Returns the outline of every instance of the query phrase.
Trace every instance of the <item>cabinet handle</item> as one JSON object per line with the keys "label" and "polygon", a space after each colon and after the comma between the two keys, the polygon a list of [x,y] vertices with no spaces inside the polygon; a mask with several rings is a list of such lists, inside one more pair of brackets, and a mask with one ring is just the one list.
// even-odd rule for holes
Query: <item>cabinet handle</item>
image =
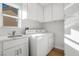
{"label": "cabinet handle", "polygon": [[22,54],[22,49],[21,48],[15,51],[16,52],[16,56]]}
{"label": "cabinet handle", "polygon": [[19,51],[17,50],[15,52],[17,57],[18,54],[19,56]]}
{"label": "cabinet handle", "polygon": [[22,52],[22,49],[20,47],[19,51],[21,55]]}

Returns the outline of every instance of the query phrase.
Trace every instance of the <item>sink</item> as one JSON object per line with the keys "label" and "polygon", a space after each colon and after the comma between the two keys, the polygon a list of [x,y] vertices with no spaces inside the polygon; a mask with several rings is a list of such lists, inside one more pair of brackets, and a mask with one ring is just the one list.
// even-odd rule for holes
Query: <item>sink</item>
{"label": "sink", "polygon": [[9,40],[17,39],[22,37],[22,35],[13,35],[15,36],[10,35],[8,36],[0,36],[0,41]]}
{"label": "sink", "polygon": [[8,38],[15,38],[22,37],[22,35],[10,35],[12,36],[8,36]]}
{"label": "sink", "polygon": [[27,36],[40,36],[46,34],[44,33],[30,33],[32,34],[27,34]]}
{"label": "sink", "polygon": [[10,40],[12,39],[7,37],[9,36],[0,36],[0,41],[9,40]]}

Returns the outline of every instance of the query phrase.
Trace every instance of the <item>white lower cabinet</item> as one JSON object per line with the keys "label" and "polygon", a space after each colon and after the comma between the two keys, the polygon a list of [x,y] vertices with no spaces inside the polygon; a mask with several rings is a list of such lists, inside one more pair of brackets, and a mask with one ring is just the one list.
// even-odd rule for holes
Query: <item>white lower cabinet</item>
{"label": "white lower cabinet", "polygon": [[51,37],[53,36],[49,37],[48,46],[49,50],[48,48],[49,52],[54,48],[54,39]]}
{"label": "white lower cabinet", "polygon": [[20,37],[22,38],[16,38],[13,40],[9,40],[1,42],[0,42],[2,45],[0,49],[0,51],[2,51],[0,54],[0,56],[28,56],[29,54],[27,53],[29,53],[28,49],[29,51],[28,46],[28,38],[24,37]]}
{"label": "white lower cabinet", "polygon": [[47,52],[49,53],[54,47],[54,41],[53,34],[47,34],[49,35],[45,37],[45,38],[47,42],[46,47],[47,45]]}
{"label": "white lower cabinet", "polygon": [[16,47],[8,49],[4,51],[3,52],[3,56],[15,56],[17,51],[16,48]]}
{"label": "white lower cabinet", "polygon": [[10,48],[4,51],[3,54],[5,56],[27,56],[28,55],[27,51],[28,53],[27,49],[29,48],[26,46],[26,42],[25,44],[18,45],[12,48]]}
{"label": "white lower cabinet", "polygon": [[3,52],[0,52],[0,57],[2,54],[1,53]]}

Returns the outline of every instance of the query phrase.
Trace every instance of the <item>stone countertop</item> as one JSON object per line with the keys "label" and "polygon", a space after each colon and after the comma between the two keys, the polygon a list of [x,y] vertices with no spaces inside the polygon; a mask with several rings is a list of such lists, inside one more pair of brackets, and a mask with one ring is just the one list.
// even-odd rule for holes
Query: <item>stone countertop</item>
{"label": "stone countertop", "polygon": [[0,36],[0,41],[5,41],[17,39],[22,38],[26,38],[27,36],[28,35],[23,35],[20,37],[14,37],[10,38],[6,35],[7,36]]}
{"label": "stone countertop", "polygon": [[11,39],[7,37],[9,36],[0,36],[0,41],[9,40]]}
{"label": "stone countertop", "polygon": [[[17,37],[11,37],[13,38],[10,37],[9,39],[8,35],[4,36],[0,36],[0,41],[4,41],[17,39],[22,38],[26,38],[34,34],[35,35],[46,34],[46,33],[31,33],[32,34],[28,34]],[[48,34],[49,34],[51,33],[47,33]]]}

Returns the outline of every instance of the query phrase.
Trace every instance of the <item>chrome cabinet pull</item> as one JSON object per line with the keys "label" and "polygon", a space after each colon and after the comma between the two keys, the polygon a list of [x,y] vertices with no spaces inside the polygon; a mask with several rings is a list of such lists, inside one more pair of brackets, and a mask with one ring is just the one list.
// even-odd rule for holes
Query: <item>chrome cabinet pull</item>
{"label": "chrome cabinet pull", "polygon": [[20,47],[19,51],[21,55],[22,52],[22,49]]}
{"label": "chrome cabinet pull", "polygon": [[19,55],[19,51],[17,50],[15,51],[16,55],[15,53],[16,56]]}
{"label": "chrome cabinet pull", "polygon": [[15,54],[16,56],[22,54],[22,49],[20,48],[14,52],[17,54]]}

